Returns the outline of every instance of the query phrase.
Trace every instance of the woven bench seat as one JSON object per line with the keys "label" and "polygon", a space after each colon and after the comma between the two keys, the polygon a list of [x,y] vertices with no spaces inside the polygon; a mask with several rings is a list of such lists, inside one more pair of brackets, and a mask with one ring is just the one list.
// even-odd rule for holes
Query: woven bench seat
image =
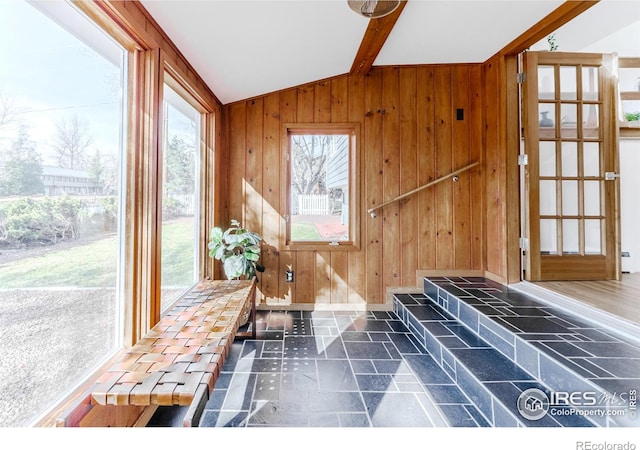
{"label": "woven bench seat", "polygon": [[[57,422],[57,426],[126,426],[133,425],[132,421],[138,422],[145,409],[152,406],[191,406],[182,424],[192,427],[198,415],[198,411],[206,402],[227,356],[249,307],[251,311],[251,316],[255,321],[255,281],[235,280],[215,280],[201,282],[181,298],[144,337],[99,377],[84,399]],[[255,323],[252,323],[250,336],[255,337]],[[119,412],[110,407],[119,407]]]}

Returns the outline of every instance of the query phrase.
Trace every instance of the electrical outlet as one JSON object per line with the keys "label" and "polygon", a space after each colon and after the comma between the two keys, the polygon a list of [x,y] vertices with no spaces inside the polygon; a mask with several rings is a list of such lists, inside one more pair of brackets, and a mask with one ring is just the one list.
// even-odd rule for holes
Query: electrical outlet
{"label": "electrical outlet", "polygon": [[287,269],[285,273],[287,283],[291,283],[294,282],[294,273],[291,265],[287,265]]}
{"label": "electrical outlet", "polygon": [[630,257],[630,252],[622,252],[621,255],[621,257]]}

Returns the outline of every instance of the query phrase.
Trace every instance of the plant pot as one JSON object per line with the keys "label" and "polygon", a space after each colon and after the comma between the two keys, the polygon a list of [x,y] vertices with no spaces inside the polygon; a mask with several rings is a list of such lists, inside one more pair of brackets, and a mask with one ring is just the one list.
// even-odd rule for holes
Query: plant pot
{"label": "plant pot", "polygon": [[624,122],[624,125],[628,127],[640,127],[640,118],[639,120],[627,121]]}

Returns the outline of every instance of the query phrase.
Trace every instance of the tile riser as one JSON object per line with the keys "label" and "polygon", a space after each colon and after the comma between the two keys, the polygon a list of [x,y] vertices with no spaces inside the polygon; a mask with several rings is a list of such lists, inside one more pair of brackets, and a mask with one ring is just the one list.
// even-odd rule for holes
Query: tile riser
{"label": "tile riser", "polygon": [[[525,364],[526,361],[535,360],[539,360],[536,356],[542,355],[538,349],[527,341],[516,336],[511,332],[497,325],[491,320],[486,317],[482,316],[476,311],[471,311],[469,305],[464,305],[463,310],[465,314],[459,314],[449,311],[455,318],[491,344],[504,355],[518,364]],[[567,369],[567,376],[573,378],[578,382],[584,381],[580,375],[574,373]],[[522,367],[528,372],[537,379],[539,376],[537,365],[534,370],[529,370],[532,368]],[[445,290],[435,285],[440,297]],[[591,388],[605,392],[593,384],[589,383]],[[504,340],[505,336],[510,336],[511,343]],[[526,354],[526,357],[518,357],[518,352]],[[431,283],[426,279],[424,284]],[[484,326],[485,331],[481,330]]]}
{"label": "tile riser", "polygon": [[[498,427],[523,427],[532,426],[523,422],[520,416],[510,411],[497,396],[492,393],[467,369],[463,363],[459,360],[446,348],[438,342],[437,338],[424,329],[427,350],[438,364],[456,383],[470,400],[481,412],[489,424]],[[397,315],[404,321],[411,316],[411,312],[405,309]],[[551,419],[552,426],[562,426],[554,420]],[[550,426],[548,421],[544,426]],[[535,383],[535,380],[528,380]],[[401,305],[399,311],[403,309]]]}
{"label": "tile riser", "polygon": [[[473,307],[463,301],[471,301],[469,297],[457,297],[435,283],[425,278],[424,283],[424,293],[436,304],[447,311],[457,320],[511,361],[520,367],[539,383],[544,385],[552,391],[590,391],[595,392],[599,395],[606,395],[611,393],[567,367],[555,361],[530,342],[517,335],[511,325],[506,323],[502,326],[503,321],[499,324]],[[618,426],[628,426],[629,424],[625,417],[612,419],[596,418],[589,419],[600,426],[606,426],[612,424]],[[433,342],[426,348],[431,352],[439,352]],[[424,329],[425,340],[429,340],[428,330]],[[489,422],[497,425],[498,415]],[[521,425],[519,418],[514,418]],[[501,414],[502,420],[505,416]],[[414,329],[418,326],[414,324]]]}
{"label": "tile riser", "polygon": [[[432,356],[436,362],[453,379],[490,424],[494,426],[500,426],[494,422],[493,413],[495,400],[492,395],[455,357],[450,351],[439,343],[436,337],[431,334],[423,327],[422,332],[418,334],[424,335],[425,348]],[[396,309],[401,320],[412,330],[411,323],[416,321],[409,310],[400,306]],[[510,418],[512,423],[523,424],[515,417],[506,411],[505,412]]]}
{"label": "tile riser", "polygon": [[[509,427],[525,427],[530,425],[523,423],[518,413],[513,413],[494,395],[484,387],[482,383],[469,373],[461,362],[453,357],[449,351],[425,328],[418,330],[418,321],[409,310],[401,306],[395,309],[403,321],[416,335],[418,340],[429,352],[440,366],[461,388],[476,407],[481,411],[485,418],[492,426]],[[523,367],[538,383],[543,384],[532,372],[538,372],[538,364],[529,363]],[[535,350],[529,349],[526,342],[523,342],[524,348],[536,354]],[[552,426],[562,426],[551,418]],[[601,421],[594,421],[598,426],[607,426]],[[509,359],[513,361],[515,353],[515,345],[513,354]],[[480,319],[478,315],[476,323],[480,324]],[[508,357],[510,353],[500,352]],[[462,378],[458,375],[464,370]],[[480,326],[475,331],[479,334]],[[527,350],[521,350],[522,355]],[[509,403],[515,404],[515,400]]]}

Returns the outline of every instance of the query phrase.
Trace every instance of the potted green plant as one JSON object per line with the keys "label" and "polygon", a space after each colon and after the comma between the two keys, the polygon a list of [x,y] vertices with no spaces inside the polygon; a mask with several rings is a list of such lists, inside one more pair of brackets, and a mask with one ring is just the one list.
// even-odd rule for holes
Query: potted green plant
{"label": "potted green plant", "polygon": [[241,226],[237,220],[232,218],[230,227],[223,231],[221,227],[214,227],[211,231],[208,246],[210,256],[222,262],[224,271],[228,279],[251,279],[256,276],[256,272],[264,272],[264,267],[259,262],[261,250],[260,244],[262,237],[256,233],[252,232]]}
{"label": "potted green plant", "polygon": [[625,119],[630,125],[636,125],[640,124],[640,112],[635,111],[637,112],[629,113],[624,113]]}

